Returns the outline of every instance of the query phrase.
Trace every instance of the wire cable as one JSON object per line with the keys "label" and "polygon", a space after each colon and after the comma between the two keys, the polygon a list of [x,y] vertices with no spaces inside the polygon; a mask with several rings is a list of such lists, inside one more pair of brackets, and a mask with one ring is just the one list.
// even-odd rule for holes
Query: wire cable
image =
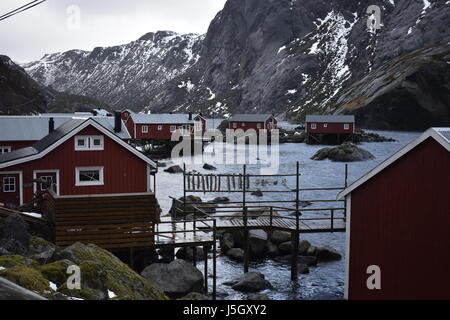
{"label": "wire cable", "polygon": [[34,7],[47,1],[48,0],[35,0],[23,6],[9,12],[0,16],[0,21],[2,21],[11,17],[18,14],[28,10]]}

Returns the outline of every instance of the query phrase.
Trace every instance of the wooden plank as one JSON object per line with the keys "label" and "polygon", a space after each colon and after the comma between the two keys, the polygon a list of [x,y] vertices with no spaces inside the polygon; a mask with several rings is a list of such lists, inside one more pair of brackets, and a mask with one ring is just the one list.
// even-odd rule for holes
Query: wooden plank
{"label": "wooden plank", "polygon": [[127,224],[122,223],[120,224],[101,224],[86,226],[80,225],[62,226],[58,226],[57,225],[56,230],[77,229],[81,229],[89,227],[90,228],[106,229],[111,228],[131,228],[135,227],[138,228],[143,227],[150,226],[153,224],[151,223],[125,223]]}

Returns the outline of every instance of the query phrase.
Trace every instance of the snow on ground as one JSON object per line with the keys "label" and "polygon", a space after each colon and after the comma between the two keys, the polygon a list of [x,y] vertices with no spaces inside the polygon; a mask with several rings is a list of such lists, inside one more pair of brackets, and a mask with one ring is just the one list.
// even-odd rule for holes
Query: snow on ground
{"label": "snow on ground", "polygon": [[22,214],[32,217],[37,218],[42,218],[42,215],[38,213],[26,212],[22,212]]}
{"label": "snow on ground", "polygon": [[108,291],[108,295],[109,299],[113,299],[117,297],[117,295],[113,292],[109,290]]}

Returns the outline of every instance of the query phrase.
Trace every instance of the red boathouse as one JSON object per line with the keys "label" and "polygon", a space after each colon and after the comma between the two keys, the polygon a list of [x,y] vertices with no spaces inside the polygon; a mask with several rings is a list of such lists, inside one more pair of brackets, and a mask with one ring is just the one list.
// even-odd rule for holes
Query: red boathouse
{"label": "red boathouse", "polygon": [[242,129],[240,130],[246,131],[252,129],[256,131],[265,130],[270,130],[277,129],[277,119],[271,114],[239,114],[232,116],[229,120],[229,130],[237,130]]}
{"label": "red boathouse", "polygon": [[345,298],[353,300],[368,299],[450,299],[450,255],[448,254],[450,245],[450,128],[432,128],[387,160],[364,176],[338,195],[339,199],[347,198],[347,237]]}
{"label": "red boathouse", "polygon": [[315,144],[313,143],[323,144],[321,143],[330,144],[340,144],[347,141],[351,141],[356,130],[355,121],[355,117],[352,115],[348,116],[334,115],[308,115],[306,118],[306,131],[308,138],[308,143]]}

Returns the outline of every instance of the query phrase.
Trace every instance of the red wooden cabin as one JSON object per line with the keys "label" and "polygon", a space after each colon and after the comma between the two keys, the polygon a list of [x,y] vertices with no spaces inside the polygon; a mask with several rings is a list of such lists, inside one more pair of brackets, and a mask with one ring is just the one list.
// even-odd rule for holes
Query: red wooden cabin
{"label": "red wooden cabin", "polygon": [[347,205],[347,236],[346,299],[450,299],[450,257],[449,253],[450,239],[450,128],[435,128],[428,131],[339,194],[339,199],[346,197]]}
{"label": "red wooden cabin", "polygon": [[340,144],[343,142],[353,140],[353,135],[356,129],[355,122],[355,117],[352,115],[348,116],[334,115],[308,115],[306,118],[306,123],[305,127],[308,138],[308,143],[329,144]]}
{"label": "red wooden cabin", "polygon": [[252,129],[256,131],[265,130],[270,130],[277,129],[277,119],[271,114],[239,114],[232,116],[229,120],[229,130],[237,130],[242,129],[240,130],[246,131]]}
{"label": "red wooden cabin", "polygon": [[34,193],[43,186],[34,180],[40,178],[50,182],[56,195],[65,196],[79,195],[122,194],[145,193],[151,190],[150,176],[155,173],[156,165],[153,161],[122,140],[119,136],[107,129],[92,117],[88,119],[74,119],[67,121],[31,147],[24,148],[0,155],[0,202],[16,206],[27,203],[33,199]]}
{"label": "red wooden cabin", "polygon": [[0,116],[0,154],[13,151],[19,149],[30,147],[50,133],[54,129],[56,129],[74,118],[93,118],[104,127],[124,140],[128,140],[131,138],[124,123],[115,117],[98,116],[89,115],[89,113],[81,114],[46,114],[38,116]]}
{"label": "red wooden cabin", "polygon": [[128,110],[122,111],[122,119],[126,119],[126,125],[131,135],[132,139],[137,140],[159,140],[170,141],[174,132],[179,131],[184,135],[192,135],[196,132],[201,131],[202,135],[206,130],[206,119],[200,115],[184,114],[140,114],[132,113]]}

